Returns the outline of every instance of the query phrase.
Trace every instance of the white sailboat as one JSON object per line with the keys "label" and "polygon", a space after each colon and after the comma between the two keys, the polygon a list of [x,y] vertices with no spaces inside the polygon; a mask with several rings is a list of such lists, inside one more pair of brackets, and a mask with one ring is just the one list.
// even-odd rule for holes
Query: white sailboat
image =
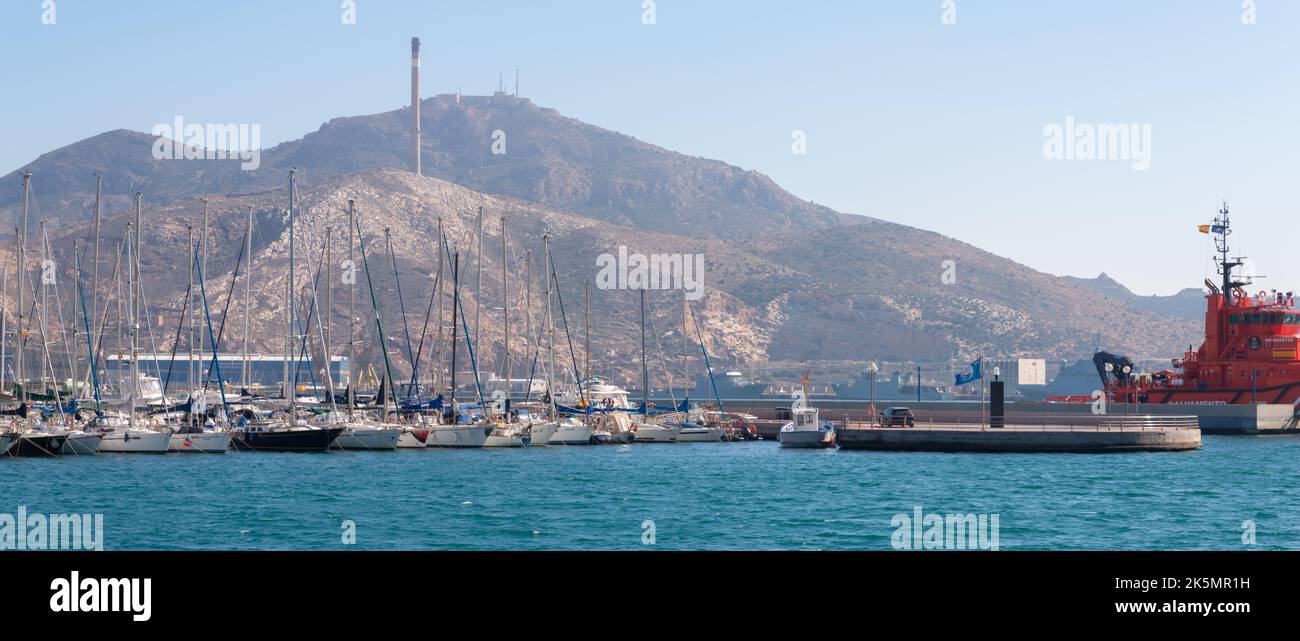
{"label": "white sailboat", "polygon": [[551,445],[587,445],[592,444],[593,430],[590,425],[575,417],[567,417],[555,423],[555,432],[547,442]]}
{"label": "white sailboat", "polygon": [[[130,377],[127,385],[127,406],[124,420],[121,415],[104,415],[97,418],[94,425],[104,434],[98,451],[121,453],[166,453],[170,445],[170,433],[137,420],[136,411],[141,393],[141,375],[139,371],[138,334],[140,326],[138,322],[139,275],[140,224],[142,204],[142,193],[137,191],[135,195],[135,213],[134,222],[127,225],[127,265],[128,283],[126,301],[127,317],[130,339]],[[162,396],[160,388],[157,395]]]}
{"label": "white sailboat", "polygon": [[[209,396],[207,392],[196,388],[196,383],[202,372],[202,340],[197,341],[199,348],[199,359],[195,357],[196,314],[198,306],[190,299],[186,305],[190,310],[188,318],[189,328],[189,358],[187,378],[189,386],[188,409],[176,420],[169,422],[170,433],[168,451],[178,453],[224,454],[230,447],[231,435],[230,430],[220,428],[214,420],[208,417]],[[194,294],[194,268],[197,261],[191,260],[189,265],[190,275],[189,290]],[[207,219],[207,206],[205,201],[204,212],[203,248],[206,253]],[[192,227],[189,233],[189,245],[192,252],[194,245]],[[158,396],[166,396],[159,387]]]}

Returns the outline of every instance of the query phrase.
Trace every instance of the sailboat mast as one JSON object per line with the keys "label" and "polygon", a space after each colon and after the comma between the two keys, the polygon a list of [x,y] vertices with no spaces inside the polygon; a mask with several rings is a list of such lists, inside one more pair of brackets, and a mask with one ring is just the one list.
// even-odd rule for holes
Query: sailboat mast
{"label": "sailboat mast", "polygon": [[[320,317],[323,324],[323,347],[327,381],[332,381],[332,374],[329,370],[332,366],[331,355],[332,338],[331,334],[332,292],[333,264],[332,260],[333,226],[326,226],[326,242],[325,253],[326,273],[324,293],[324,306]],[[331,391],[331,403],[334,403],[333,395]]]}
{"label": "sailboat mast", "polygon": [[591,380],[590,361],[591,348],[590,309],[590,283],[588,280],[584,285],[584,363],[583,376],[584,380]]}
{"label": "sailboat mast", "polygon": [[195,355],[195,311],[193,307],[195,277],[193,254],[195,245],[194,240],[194,230],[192,225],[187,225],[188,239],[187,248],[191,256],[189,261],[189,299],[187,303],[190,309],[187,315],[188,327],[187,352],[188,356],[187,370],[188,388],[188,394],[191,404],[186,420],[187,424],[194,423],[193,402],[197,377]]}
{"label": "sailboat mast", "polygon": [[[531,274],[531,249],[527,249],[525,256],[525,299],[523,308],[526,324],[525,344],[533,348],[526,351],[524,356],[527,361],[530,352],[536,354],[534,329],[532,325]],[[531,397],[532,373],[534,367],[530,365],[530,373],[524,391],[525,398]]]}
{"label": "sailboat mast", "polygon": [[549,234],[543,234],[543,272],[546,283],[546,302],[545,306],[547,319],[548,349],[547,394],[550,400],[554,417],[559,413],[555,410],[556,403],[556,391],[553,385],[555,366],[554,346],[555,328],[552,304],[552,293],[549,267],[550,263]]}
{"label": "sailboat mast", "polygon": [[355,407],[355,392],[359,369],[356,362],[355,353],[356,344],[355,329],[356,268],[354,253],[355,242],[354,233],[356,226],[354,206],[354,200],[348,199],[348,217],[349,221],[348,240],[348,264],[351,271],[349,282],[349,336],[348,345],[349,373],[348,398],[349,420]]}
{"label": "sailboat mast", "polygon": [[[202,223],[202,227],[200,235],[201,249],[199,258],[200,262],[199,269],[200,273],[207,274],[207,264],[209,220],[209,206],[208,201],[205,197],[202,202],[203,206]],[[205,343],[207,342],[201,332],[198,337],[197,372],[201,374],[202,368],[202,363],[207,362],[204,358]]]}
{"label": "sailboat mast", "polygon": [[477,225],[477,239],[475,260],[476,264],[476,274],[474,325],[472,340],[474,344],[480,344],[480,320],[483,265],[483,209],[481,205],[478,210]]}
{"label": "sailboat mast", "polygon": [[24,355],[25,351],[24,296],[24,288],[23,283],[26,271],[25,259],[26,247],[26,235],[29,213],[29,200],[31,173],[23,173],[22,214],[18,236],[17,261],[17,278],[18,294],[17,301],[16,360],[17,364],[16,375],[16,383],[22,387],[21,400],[25,405],[28,399],[28,393],[25,377]]}
{"label": "sailboat mast", "polygon": [[648,371],[646,351],[646,336],[645,327],[646,323],[645,302],[645,296],[646,290],[643,288],[639,290],[640,298],[641,351],[643,404],[642,407],[643,420],[648,420],[648,413],[649,409],[648,402]]}
{"label": "sailboat mast", "polygon": [[501,220],[502,258],[502,290],[504,335],[503,356],[504,360],[506,407],[508,409],[512,383],[510,340],[509,305],[508,286],[507,281],[508,251],[506,231],[506,217],[502,213]]}
{"label": "sailboat mast", "polygon": [[250,205],[247,210],[246,244],[247,248],[247,265],[244,320],[243,358],[242,385],[245,390],[251,389],[251,364],[249,356],[249,345],[251,337],[251,292],[253,249],[252,242],[253,210]]}
{"label": "sailboat mast", "polygon": [[459,251],[454,255],[453,272],[453,295],[451,349],[450,388],[449,393],[452,421],[453,425],[458,422],[458,407],[456,399],[456,383],[457,351],[456,347],[459,325],[455,320],[459,309]]}
{"label": "sailboat mast", "polygon": [[[295,236],[296,204],[296,169],[291,169],[289,180],[289,270],[288,293],[288,316],[289,346],[291,351],[295,351],[296,325],[295,285]],[[286,370],[286,379],[284,384],[288,392],[289,402],[289,415],[291,423],[296,420],[296,390],[292,388],[292,383],[289,375]]]}
{"label": "sailboat mast", "polygon": [[[38,223],[39,233],[38,241],[41,247],[41,278],[39,319],[41,336],[44,337],[48,326],[48,283],[44,273],[49,258],[44,241],[45,235],[45,222],[43,219]],[[48,394],[50,380],[42,374],[41,379],[43,393]],[[44,349],[48,353],[48,344],[44,344]],[[42,372],[46,370],[44,361],[42,367]],[[53,375],[52,369],[49,373]],[[45,343],[44,338],[41,343]]]}
{"label": "sailboat mast", "polygon": [[128,236],[131,240],[128,252],[128,298],[127,310],[130,339],[130,358],[129,409],[128,424],[130,428],[135,428],[137,400],[139,380],[138,355],[138,299],[136,295],[139,272],[140,223],[141,219],[142,193],[137,190],[135,200],[134,224],[128,229]]}
{"label": "sailboat mast", "polygon": [[[93,224],[94,243],[93,254],[91,306],[89,311],[90,325],[89,329],[92,333],[90,340],[90,345],[98,345],[98,334],[95,328],[95,320],[98,316],[98,290],[100,231],[101,229],[102,177],[96,174],[96,192],[93,219]],[[93,353],[87,366],[87,378],[94,378],[93,369],[96,365]]]}
{"label": "sailboat mast", "polygon": [[438,229],[437,248],[434,252],[438,262],[437,276],[438,320],[436,331],[436,357],[431,359],[434,369],[432,373],[432,380],[435,397],[443,391],[442,380],[443,360],[443,342],[445,323],[445,293],[446,285],[443,276],[445,262],[443,248],[443,219],[438,217]]}

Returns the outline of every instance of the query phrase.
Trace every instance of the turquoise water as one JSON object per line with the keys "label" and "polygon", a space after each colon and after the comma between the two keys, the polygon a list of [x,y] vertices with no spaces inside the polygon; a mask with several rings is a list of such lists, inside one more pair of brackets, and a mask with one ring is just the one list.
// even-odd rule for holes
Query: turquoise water
{"label": "turquoise water", "polygon": [[[81,458],[0,460],[0,512],[12,514],[25,504],[29,513],[103,513],[105,549],[271,549],[570,550],[603,549],[767,550],[891,549],[892,517],[922,507],[925,513],[997,513],[1000,549],[1300,549],[1300,438],[1206,437],[1204,449],[1196,452],[1098,455],[930,454],[784,450],[771,442],[367,453],[179,455],[104,455]],[[1242,544],[1242,522],[1256,523],[1256,546]],[[344,520],[355,522],[356,545],[342,544]],[[654,545],[643,545],[644,522],[653,521]]]}

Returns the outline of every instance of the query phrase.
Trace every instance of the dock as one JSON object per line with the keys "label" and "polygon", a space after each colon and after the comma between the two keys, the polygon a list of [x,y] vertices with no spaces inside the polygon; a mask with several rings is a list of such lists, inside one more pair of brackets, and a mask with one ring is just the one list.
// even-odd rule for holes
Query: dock
{"label": "dock", "polygon": [[[1289,404],[1184,405],[1176,404],[1144,404],[1136,405],[1111,403],[1107,409],[1107,415],[1118,417],[1138,415],[1175,416],[1196,416],[1203,435],[1292,435],[1300,433],[1300,422],[1292,420],[1297,410]],[[918,422],[952,422],[965,423],[980,416],[983,411],[979,402],[965,401],[909,401],[889,400],[875,403],[878,410],[891,406],[909,407],[916,414]],[[1074,422],[1093,415],[1091,403],[1053,403],[1016,401],[1006,403],[1005,409],[1008,423],[1028,422],[1041,423],[1043,418],[1054,416],[1066,422]],[[762,437],[775,439],[781,425],[789,419],[781,411],[789,406],[791,401],[784,399],[724,399],[725,409],[753,414],[760,419],[756,424]],[[812,403],[821,408],[823,417],[834,421],[869,421],[868,400],[827,400],[817,399]]]}
{"label": "dock", "polygon": [[934,423],[918,424],[913,427],[880,427],[873,423],[844,422],[837,433],[837,444],[844,450],[924,451],[947,452],[1088,453],[1171,451],[1197,450],[1202,446],[1201,432],[1195,416],[1145,416],[1103,417],[1089,421],[1045,421],[1035,424],[1008,422],[1004,427],[992,427],[984,424]]}

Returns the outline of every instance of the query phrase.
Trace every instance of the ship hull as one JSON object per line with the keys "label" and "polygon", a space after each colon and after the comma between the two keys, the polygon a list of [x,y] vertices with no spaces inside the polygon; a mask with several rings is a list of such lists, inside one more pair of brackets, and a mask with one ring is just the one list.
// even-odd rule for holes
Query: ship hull
{"label": "ship hull", "polygon": [[344,429],[340,426],[331,428],[254,431],[237,431],[233,434],[232,443],[237,450],[247,450],[265,452],[325,452]]}
{"label": "ship hull", "polygon": [[[1143,396],[1138,399],[1145,404],[1199,404],[1203,405],[1274,404],[1293,404],[1300,399],[1300,381],[1295,383],[1255,388],[1209,388],[1205,389],[1159,388],[1145,390]],[[1121,397],[1117,401],[1124,402]]]}

